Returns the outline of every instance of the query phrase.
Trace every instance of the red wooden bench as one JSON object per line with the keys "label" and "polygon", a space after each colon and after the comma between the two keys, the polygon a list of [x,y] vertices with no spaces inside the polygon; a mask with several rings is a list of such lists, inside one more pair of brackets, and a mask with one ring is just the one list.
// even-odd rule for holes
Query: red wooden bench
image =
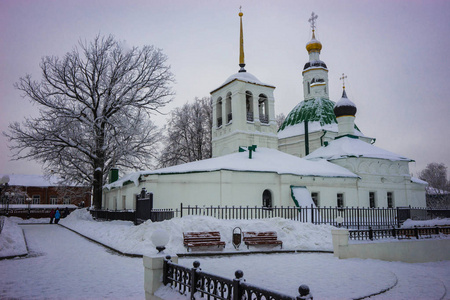
{"label": "red wooden bench", "polygon": [[190,248],[194,247],[209,246],[216,246],[220,247],[221,246],[225,247],[225,242],[220,240],[220,232],[216,231],[212,232],[184,232],[183,235],[183,241],[184,245],[187,249],[188,252]]}
{"label": "red wooden bench", "polygon": [[273,231],[263,232],[252,232],[248,231],[250,232],[243,232],[243,240],[246,245],[247,245],[248,249],[250,245],[280,245],[282,249],[282,241],[277,239],[277,233]]}

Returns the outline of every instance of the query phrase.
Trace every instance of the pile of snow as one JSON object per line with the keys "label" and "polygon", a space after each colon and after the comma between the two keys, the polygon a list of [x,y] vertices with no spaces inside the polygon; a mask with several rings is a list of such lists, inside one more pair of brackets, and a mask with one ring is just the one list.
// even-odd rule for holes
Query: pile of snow
{"label": "pile of snow", "polygon": [[401,227],[402,228],[412,228],[416,226],[419,227],[428,227],[441,226],[445,225],[446,226],[450,226],[450,218],[446,218],[442,219],[422,220],[413,220],[409,219],[404,222]]}
{"label": "pile of snow", "polygon": [[2,233],[1,231],[0,236],[0,257],[6,257],[27,254],[27,249],[22,229],[17,223],[20,218],[12,217],[7,218],[3,216],[0,216],[1,220],[0,221],[4,221]]}
{"label": "pile of snow", "polygon": [[[163,230],[167,232],[170,238],[165,253],[186,253],[186,249],[183,245],[183,232],[196,231],[220,231],[221,239],[226,242],[224,252],[248,251],[246,246],[242,244],[239,250],[235,250],[232,244],[232,232],[235,227],[239,227],[243,231],[276,231],[279,239],[283,241],[283,249],[302,250],[321,250],[332,251],[331,225],[316,225],[278,218],[259,220],[221,220],[210,217],[198,216],[187,216],[159,222],[148,221],[138,226],[129,221],[115,221],[101,222],[93,220],[87,209],[78,209],[59,222],[67,227],[124,253],[133,254],[151,255],[157,252],[151,240],[152,234],[157,230]],[[267,249],[262,246],[257,249]],[[250,250],[254,250],[253,246]]]}

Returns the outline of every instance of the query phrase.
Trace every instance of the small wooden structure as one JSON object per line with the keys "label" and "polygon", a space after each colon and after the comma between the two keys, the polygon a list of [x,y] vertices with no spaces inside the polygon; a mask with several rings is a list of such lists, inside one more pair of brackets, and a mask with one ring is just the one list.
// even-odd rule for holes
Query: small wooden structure
{"label": "small wooden structure", "polygon": [[263,232],[257,232],[249,231],[247,232],[243,232],[243,240],[244,242],[247,246],[248,249],[250,245],[280,245],[282,249],[282,241],[277,239],[277,233],[273,231]]}
{"label": "small wooden structure", "polygon": [[183,241],[184,245],[187,249],[189,252],[189,248],[207,246],[214,246],[221,247],[219,246],[225,247],[225,242],[221,241],[220,232],[216,231],[212,232],[184,232],[183,235]]}

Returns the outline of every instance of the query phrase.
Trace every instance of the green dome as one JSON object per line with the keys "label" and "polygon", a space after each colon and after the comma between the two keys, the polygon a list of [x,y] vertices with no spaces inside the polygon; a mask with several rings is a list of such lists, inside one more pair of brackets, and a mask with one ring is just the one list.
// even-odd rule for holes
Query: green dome
{"label": "green dome", "polygon": [[283,131],[287,127],[302,123],[307,119],[309,123],[310,122],[320,122],[321,126],[334,124],[338,124],[335,116],[334,111],[335,102],[325,98],[316,97],[318,98],[306,100],[299,103],[288,115],[283,123],[280,127],[278,131],[279,132]]}

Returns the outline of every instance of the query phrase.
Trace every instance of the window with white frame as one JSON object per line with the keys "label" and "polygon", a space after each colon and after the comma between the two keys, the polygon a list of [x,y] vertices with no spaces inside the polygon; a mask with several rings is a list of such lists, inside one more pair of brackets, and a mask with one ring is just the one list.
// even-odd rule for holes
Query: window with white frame
{"label": "window with white frame", "polygon": [[343,193],[338,193],[337,196],[337,206],[340,207],[344,207],[344,197]]}
{"label": "window with white frame", "polygon": [[375,192],[369,192],[369,204],[370,208],[374,208],[376,207],[376,203]]}
{"label": "window with white frame", "polygon": [[316,206],[319,206],[319,193],[317,192],[312,192],[311,195],[311,197],[313,201]]}
{"label": "window with white frame", "polygon": [[70,204],[70,197],[64,197],[64,204]]}
{"label": "window with white frame", "polygon": [[40,195],[33,195],[32,198],[32,204],[40,204]]}
{"label": "window with white frame", "polygon": [[387,202],[388,208],[393,208],[394,206],[394,199],[393,192],[387,192]]}
{"label": "window with white frame", "polygon": [[55,205],[57,204],[57,196],[52,195],[51,197],[50,195],[50,204]]}

